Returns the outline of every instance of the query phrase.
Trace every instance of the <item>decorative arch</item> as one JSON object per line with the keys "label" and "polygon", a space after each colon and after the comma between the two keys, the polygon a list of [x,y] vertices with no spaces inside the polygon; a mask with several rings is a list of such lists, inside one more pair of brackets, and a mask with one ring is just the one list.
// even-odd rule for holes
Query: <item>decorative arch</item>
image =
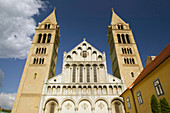
{"label": "decorative arch", "polygon": [[55,101],[59,106],[59,103],[57,99],[55,98],[50,98],[48,99],[47,99],[44,105],[44,108],[43,109],[45,110],[47,103],[51,101]]}
{"label": "decorative arch", "polygon": [[83,98],[79,99],[77,103],[78,103],[79,106],[80,102],[84,101],[88,101],[91,105],[92,107],[93,105],[93,104],[91,100],[92,99],[90,99],[86,97],[87,98]]}
{"label": "decorative arch", "polygon": [[106,98],[102,98],[100,97],[95,100],[95,104],[99,101],[101,100],[105,102],[106,102],[107,106],[109,106],[109,103]]}
{"label": "decorative arch", "polygon": [[110,105],[111,103],[112,112],[117,113],[125,113],[124,104],[122,100],[123,99],[117,98],[115,98],[111,100]]}
{"label": "decorative arch", "polygon": [[76,101],[72,98],[66,98],[61,101],[61,106],[62,106],[64,102],[68,101],[72,101],[74,104],[75,105],[76,105]]}

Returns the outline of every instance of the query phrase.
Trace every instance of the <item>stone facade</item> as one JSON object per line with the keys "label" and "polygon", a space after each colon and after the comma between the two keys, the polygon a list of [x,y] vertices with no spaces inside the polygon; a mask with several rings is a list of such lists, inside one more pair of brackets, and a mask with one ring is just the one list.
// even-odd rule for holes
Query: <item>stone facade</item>
{"label": "stone facade", "polygon": [[[43,22],[39,23],[38,27],[36,30],[27,60],[25,66],[18,90],[14,105],[11,113],[80,113],[125,113],[124,108],[123,101],[120,95],[125,89],[129,84],[133,82],[137,75],[143,69],[135,42],[131,31],[128,25],[113,12],[111,26],[109,26],[108,41],[110,49],[110,54],[112,63],[113,75],[107,73],[106,57],[104,52],[102,53],[100,52],[86,41],[85,39],[78,45],[70,51],[68,53],[64,52],[63,59],[62,73],[56,76],[55,77],[56,62],[58,53],[59,39],[59,25],[57,25],[55,14],[54,10]],[[129,37],[125,39],[122,38],[125,36]],[[120,40],[120,35],[122,36]],[[117,35],[119,32],[119,36]]]}
{"label": "stone facade", "polygon": [[95,113],[124,113],[124,108],[122,100],[119,96],[125,88],[125,86],[122,80],[107,73],[107,70],[105,54],[100,52],[92,46],[84,39],[80,44],[70,51],[68,53],[64,52],[63,59],[63,66],[62,73],[44,82],[44,85],[39,113]]}
{"label": "stone facade", "polygon": [[132,31],[129,27],[129,24],[125,23],[113,10],[111,24],[108,28],[108,42],[110,50],[110,55],[112,67],[113,75],[125,81],[126,87],[130,86],[132,82],[133,82],[143,69],[143,68],[139,54],[135,41],[133,36]]}
{"label": "stone facade", "polygon": [[17,93],[15,101],[13,106],[12,113],[38,113],[41,97],[43,86],[44,80],[53,77],[55,74],[56,65],[58,49],[59,41],[59,26],[58,26],[56,21],[55,12],[53,11],[43,22],[39,23],[38,27],[36,30],[30,49],[25,66],[20,83]]}

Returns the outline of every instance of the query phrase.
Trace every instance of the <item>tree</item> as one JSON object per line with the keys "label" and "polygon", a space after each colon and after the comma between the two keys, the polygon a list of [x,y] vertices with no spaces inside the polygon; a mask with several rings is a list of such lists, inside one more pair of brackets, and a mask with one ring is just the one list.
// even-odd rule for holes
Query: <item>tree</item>
{"label": "tree", "polygon": [[161,98],[163,99],[160,99],[160,104],[161,112],[164,113],[170,113],[170,107],[166,99],[165,98]]}
{"label": "tree", "polygon": [[156,97],[154,96],[156,95],[152,95],[151,100],[151,105],[152,113],[161,113],[160,106],[158,101]]}

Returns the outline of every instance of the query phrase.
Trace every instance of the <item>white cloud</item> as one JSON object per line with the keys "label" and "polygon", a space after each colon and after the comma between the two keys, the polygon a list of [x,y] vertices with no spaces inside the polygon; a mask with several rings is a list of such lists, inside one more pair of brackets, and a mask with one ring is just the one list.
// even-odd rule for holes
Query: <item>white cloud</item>
{"label": "white cloud", "polygon": [[39,10],[37,10],[41,8],[43,9],[45,5],[44,6],[45,3],[40,0],[0,0],[0,58],[13,58],[24,59],[26,58],[29,51],[30,46],[32,41],[30,37],[35,31],[36,23],[34,19],[33,18],[34,15],[39,14]]}
{"label": "white cloud", "polygon": [[16,94],[17,93],[8,93],[8,94],[1,92],[0,95],[0,107],[4,108],[5,109],[11,110],[14,103],[15,98]]}
{"label": "white cloud", "polygon": [[0,88],[2,86],[2,82],[4,77],[4,74],[2,70],[0,68]]}

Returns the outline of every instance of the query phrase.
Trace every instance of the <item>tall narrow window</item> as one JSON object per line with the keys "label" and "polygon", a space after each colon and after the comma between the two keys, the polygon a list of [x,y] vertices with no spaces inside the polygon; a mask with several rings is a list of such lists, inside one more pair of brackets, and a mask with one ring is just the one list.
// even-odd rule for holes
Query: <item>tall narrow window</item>
{"label": "tall narrow window", "polygon": [[44,54],[46,54],[46,48],[44,48]]}
{"label": "tall narrow window", "polygon": [[134,58],[132,58],[132,64],[135,64]]}
{"label": "tall narrow window", "polygon": [[50,113],[54,113],[54,109],[55,105],[53,102],[51,104]]}
{"label": "tall narrow window", "polygon": [[127,54],[126,48],[124,48],[124,53]]}
{"label": "tall narrow window", "polygon": [[72,82],[75,82],[76,70],[76,66],[73,66],[73,75]]}
{"label": "tall narrow window", "polygon": [[41,64],[41,58],[39,58],[39,64]]}
{"label": "tall narrow window", "polygon": [[46,34],[43,35],[43,39],[42,43],[45,43],[46,39]]}
{"label": "tall narrow window", "polygon": [[127,59],[125,57],[124,59],[124,63],[126,64],[127,63]]}
{"label": "tall narrow window", "polygon": [[121,43],[120,34],[117,34],[118,43]]}
{"label": "tall narrow window", "polygon": [[44,58],[42,58],[42,64],[44,64]]}
{"label": "tall narrow window", "polygon": [[39,34],[38,37],[37,43],[40,43],[41,41],[42,34]]}
{"label": "tall narrow window", "polygon": [[120,25],[117,25],[118,29],[120,29]]}
{"label": "tall narrow window", "polygon": [[50,24],[48,24],[48,29],[50,29]]}
{"label": "tall narrow window", "polygon": [[83,82],[83,66],[80,66],[80,82]]}
{"label": "tall narrow window", "polygon": [[164,94],[164,92],[159,79],[155,80],[153,83],[158,97],[159,96],[160,96]]}
{"label": "tall narrow window", "polygon": [[48,34],[48,38],[47,43],[50,43],[51,38],[51,34]]}
{"label": "tall narrow window", "polygon": [[93,66],[94,76],[94,82],[97,82],[97,71],[96,66]]}
{"label": "tall narrow window", "polygon": [[38,54],[38,47],[36,50],[36,54]]}
{"label": "tall narrow window", "polygon": [[124,48],[122,48],[122,52],[124,55]]}
{"label": "tall narrow window", "polygon": [[87,66],[87,82],[90,82],[90,66]]}
{"label": "tall narrow window", "polygon": [[132,72],[131,71],[131,76],[134,77],[134,73]]}
{"label": "tall narrow window", "polygon": [[127,57],[127,64],[129,64],[129,59]]}
{"label": "tall narrow window", "polygon": [[33,64],[36,64],[36,58],[34,58]]}
{"label": "tall narrow window", "polygon": [[44,28],[47,29],[47,25],[46,23]]}
{"label": "tall narrow window", "polygon": [[126,43],[125,39],[124,34],[120,35],[122,36],[123,43]]}
{"label": "tall narrow window", "polygon": [[42,48],[41,54],[44,54],[44,48]]}
{"label": "tall narrow window", "polygon": [[143,100],[141,94],[140,90],[139,92],[138,90],[137,95],[139,105],[143,104]]}
{"label": "tall narrow window", "polygon": [[121,25],[121,29],[123,29],[123,25]]}
{"label": "tall narrow window", "polygon": [[129,35],[127,33],[126,36],[127,43],[130,43]]}
{"label": "tall narrow window", "polygon": [[128,96],[127,99],[126,97],[128,109],[130,109],[131,108],[130,99]]}

